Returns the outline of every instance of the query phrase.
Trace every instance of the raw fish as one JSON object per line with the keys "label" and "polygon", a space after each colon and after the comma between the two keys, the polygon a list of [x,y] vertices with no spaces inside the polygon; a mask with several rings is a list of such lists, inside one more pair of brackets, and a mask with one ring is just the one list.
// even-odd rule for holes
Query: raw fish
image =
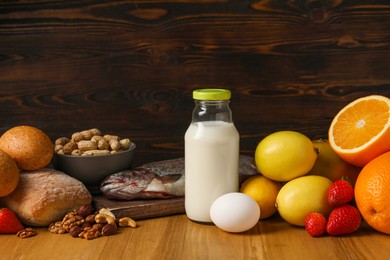
{"label": "raw fish", "polygon": [[[101,191],[107,198],[121,200],[148,199],[162,199],[180,197],[184,197],[185,184],[184,157],[175,159],[153,162],[128,170],[115,173],[106,178],[101,184]],[[240,155],[239,166],[239,172],[240,184],[246,179],[251,176],[258,174],[257,168],[253,165],[253,158],[249,156]]]}

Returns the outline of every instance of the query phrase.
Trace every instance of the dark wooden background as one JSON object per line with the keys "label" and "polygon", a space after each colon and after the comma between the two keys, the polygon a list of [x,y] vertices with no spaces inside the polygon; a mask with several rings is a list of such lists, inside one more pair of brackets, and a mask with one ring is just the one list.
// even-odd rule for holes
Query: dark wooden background
{"label": "dark wooden background", "polygon": [[89,1],[0,1],[0,133],[16,125],[32,125],[45,131],[53,140],[61,136],[68,136],[73,132],[95,127],[105,132],[131,138],[138,145],[135,164],[183,156],[183,136],[190,122],[193,103],[191,94],[194,89],[221,87],[231,89],[233,94],[231,105],[234,121],[241,135],[241,153],[252,155],[257,144],[264,136],[278,130],[297,130],[313,138],[326,138],[329,125],[336,113],[351,100],[370,94],[390,95],[390,1],[340,0],[318,1],[312,0],[204,1]]}

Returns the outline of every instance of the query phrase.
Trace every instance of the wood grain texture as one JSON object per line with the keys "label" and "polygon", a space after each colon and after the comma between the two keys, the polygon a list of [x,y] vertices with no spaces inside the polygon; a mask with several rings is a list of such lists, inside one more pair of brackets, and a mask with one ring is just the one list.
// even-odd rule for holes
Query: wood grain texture
{"label": "wood grain texture", "polygon": [[251,155],[260,139],[274,131],[287,129],[300,131],[312,138],[326,138],[329,125],[333,117],[345,104],[359,97],[375,93],[390,96],[390,41],[390,4],[386,1],[359,0],[295,1],[261,0],[253,1],[89,1],[16,1],[0,3],[0,132],[16,125],[25,124],[36,126],[47,132],[53,140],[80,130],[97,127],[103,131],[131,138],[137,145],[136,164],[183,156],[183,136],[190,122],[193,105],[191,94],[194,88],[222,87],[231,89],[233,93],[231,104],[235,123],[241,135],[241,152]]}
{"label": "wood grain texture", "polygon": [[192,222],[184,215],[178,215],[167,217],[137,221],[138,228],[120,228],[118,234],[112,236],[89,240],[74,238],[67,234],[59,235],[50,233],[44,228],[39,228],[37,236],[23,240],[13,235],[0,235],[0,248],[3,259],[132,259],[136,260],[161,259],[243,259],[382,259],[387,259],[390,251],[390,241],[386,235],[376,232],[364,225],[355,234],[344,237],[333,237],[327,236],[319,238],[311,238],[304,229],[292,226],[282,220],[277,216],[261,221],[251,230],[243,233],[231,234],[223,231],[212,225],[203,225]]}

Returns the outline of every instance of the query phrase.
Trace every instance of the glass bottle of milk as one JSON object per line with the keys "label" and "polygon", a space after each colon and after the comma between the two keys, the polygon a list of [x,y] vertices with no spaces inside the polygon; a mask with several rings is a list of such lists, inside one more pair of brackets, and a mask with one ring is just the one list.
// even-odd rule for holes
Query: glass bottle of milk
{"label": "glass bottle of milk", "polygon": [[239,134],[233,123],[231,111],[229,105],[231,94],[230,90],[222,89],[200,89],[193,92],[193,97],[195,104],[192,117],[192,121],[185,134],[185,209],[187,217],[192,220],[198,222],[208,223],[212,222],[210,216],[210,208],[213,202],[220,196],[230,192],[236,192],[239,188],[239,177],[238,173],[239,163]]}

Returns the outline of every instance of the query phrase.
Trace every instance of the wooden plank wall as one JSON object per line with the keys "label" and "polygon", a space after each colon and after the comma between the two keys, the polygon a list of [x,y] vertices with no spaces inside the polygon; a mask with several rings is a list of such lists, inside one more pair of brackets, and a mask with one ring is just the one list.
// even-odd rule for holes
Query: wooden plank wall
{"label": "wooden plank wall", "polygon": [[294,130],[303,132],[311,138],[326,138],[329,125],[333,117],[345,104],[359,97],[371,94],[390,95],[390,2],[369,0],[329,0],[325,1],[307,0],[291,0],[225,1],[221,0],[183,1],[136,1],[80,0],[58,1],[0,1],[0,132],[17,125],[33,125],[45,131],[53,140],[61,136],[67,136],[76,131],[97,127],[103,131],[131,138],[138,145],[136,163],[183,156],[183,136],[190,122],[193,105],[191,94],[193,89],[221,87],[231,89],[233,94],[231,105],[235,123],[241,135],[241,153],[252,155],[257,144],[265,135],[278,130]]}

